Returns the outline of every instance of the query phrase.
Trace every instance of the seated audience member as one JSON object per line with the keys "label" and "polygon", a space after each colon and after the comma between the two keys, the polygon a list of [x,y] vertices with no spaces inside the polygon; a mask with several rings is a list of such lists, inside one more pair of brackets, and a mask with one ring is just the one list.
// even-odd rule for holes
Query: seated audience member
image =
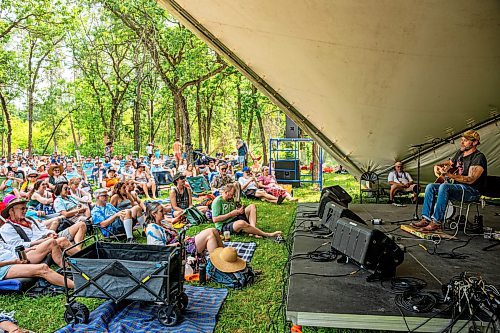
{"label": "seated audience member", "polygon": [[238,179],[238,182],[240,185],[241,190],[246,197],[250,199],[255,198],[259,198],[264,201],[278,204],[278,205],[282,203],[286,196],[282,196],[277,198],[270,194],[268,194],[265,190],[257,188],[257,181],[256,177],[252,175],[252,173],[248,167],[243,167],[243,176]]}
{"label": "seated audience member", "polygon": [[188,163],[187,159],[183,158],[181,161],[181,162],[177,169],[178,172],[183,173],[187,170]]}
{"label": "seated audience member", "polygon": [[259,188],[263,188],[267,193],[277,197],[285,196],[286,199],[290,201],[297,201],[298,199],[291,196],[288,192],[278,185],[274,176],[269,173],[269,166],[262,166],[262,174],[257,179]]}
{"label": "seated audience member", "polygon": [[11,166],[11,171],[15,172],[14,173],[14,177],[23,180],[20,182],[24,181],[26,175],[25,175],[24,171],[20,170],[17,162],[13,162]]}
{"label": "seated audience member", "polygon": [[101,187],[107,189],[107,190],[111,190],[114,186],[114,185],[120,181],[120,180],[116,173],[116,170],[112,168],[111,168],[107,171],[107,175],[106,178],[104,178],[101,184]]}
{"label": "seated audience member", "polygon": [[[64,280],[63,276],[50,269],[48,265],[44,263],[40,263],[40,254],[36,254],[32,247],[25,250],[28,260],[22,260],[18,259],[14,246],[9,245],[0,241],[0,280],[9,279],[40,277],[52,284],[60,286],[64,286]],[[68,287],[73,288],[74,286],[73,281],[68,279]],[[9,330],[6,332],[17,332],[14,328],[13,330]],[[2,321],[0,325],[0,328],[6,329],[1,326],[4,322]]]}
{"label": "seated audience member", "polygon": [[56,185],[57,184],[64,183],[68,184],[68,179],[62,174],[64,170],[62,165],[53,165],[49,167],[48,172],[49,176],[50,176],[48,181],[49,187],[53,191]]}
{"label": "seated audience member", "polygon": [[216,229],[221,232],[228,231],[232,234],[238,234],[242,232],[249,234],[250,236],[254,235],[258,238],[265,237],[275,237],[282,234],[281,230],[270,233],[262,231],[256,227],[257,217],[256,205],[252,204],[246,207],[244,206],[237,208],[236,204],[233,200],[236,191],[234,185],[226,185],[222,190],[222,194],[215,198],[211,205],[212,211],[212,218],[215,224]]}
{"label": "seated audience member", "polygon": [[208,161],[206,156],[204,155],[199,155],[195,162],[195,166],[196,174],[199,175],[204,175],[207,169],[207,167]]}
{"label": "seated audience member", "polygon": [[10,170],[7,174],[7,178],[4,180],[0,186],[0,191],[4,191],[4,195],[13,194],[17,196],[15,197],[20,197],[19,189],[20,183],[24,182],[21,178],[16,178],[14,172]]}
{"label": "seated audience member", "polygon": [[129,179],[132,179],[133,175],[135,172],[135,170],[132,164],[134,163],[132,162],[128,160],[128,162],[127,160],[121,170],[122,181],[125,181]]}
{"label": "seated audience member", "polygon": [[207,166],[204,174],[207,176],[211,174],[211,173],[215,173],[218,172],[217,165],[216,167],[215,161],[214,159],[210,159]]}
{"label": "seated audience member", "polygon": [[159,159],[155,159],[152,164],[151,171],[151,173],[160,172],[165,171],[165,170],[161,164],[160,160]]}
{"label": "seated audience member", "polygon": [[27,174],[26,180],[21,184],[19,192],[19,197],[24,198],[28,198],[29,195],[34,186],[34,185],[37,180],[39,174],[35,171],[29,171]]}
{"label": "seated audience member", "polygon": [[46,164],[45,162],[39,162],[37,165],[36,170],[39,174],[38,179],[42,179],[43,180],[49,178],[49,175],[47,171]]}
{"label": "seated audience member", "polygon": [[139,164],[138,168],[133,175],[132,178],[136,183],[138,186],[142,188],[147,199],[150,199],[149,192],[149,190],[151,190],[153,195],[153,199],[156,199],[156,185],[153,178],[150,174],[150,173],[146,171],[146,165],[142,163],[140,164]]}
{"label": "seated audience member", "polygon": [[86,191],[80,187],[82,180],[80,177],[73,177],[69,182],[69,195],[74,198],[80,203],[83,205],[89,205],[92,203],[92,199],[91,194]]}
{"label": "seated audience member", "polygon": [[186,177],[195,177],[197,175],[196,170],[193,165],[194,164],[189,164],[186,169],[182,174]]}
{"label": "seated audience member", "polygon": [[114,235],[126,233],[128,243],[135,243],[133,235],[133,218],[138,218],[138,216],[132,216],[132,209],[125,209],[120,211],[108,202],[108,191],[105,189],[99,189],[94,192],[94,196],[96,200],[96,203],[92,210],[92,220],[94,224],[98,224],[101,228],[106,228],[102,231],[105,236],[109,236],[110,231]]}
{"label": "seated audience member", "polygon": [[53,207],[53,203],[54,199],[51,192],[47,191],[48,184],[43,180],[38,180],[34,185],[32,191],[30,192],[29,199],[27,206],[31,209],[38,211],[43,211],[46,215],[55,214],[55,211]]}
{"label": "seated audience member", "polygon": [[96,157],[96,161],[92,170],[92,177],[95,183],[97,184],[101,184],[103,178],[105,178],[106,172],[106,168],[101,161],[97,158]]}
{"label": "seated audience member", "polygon": [[70,221],[74,224],[83,221],[87,220],[90,216],[90,210],[88,205],[82,205],[77,199],[70,195],[69,185],[65,184],[57,184],[54,190],[54,194],[56,197],[54,201],[54,208],[55,212],[61,214],[65,218]]}
{"label": "seated audience member", "polygon": [[146,207],[143,201],[141,200],[136,191],[136,186],[135,181],[134,181],[130,179],[125,182],[126,186],[126,191],[128,195],[131,199],[132,203],[133,206],[137,206],[136,205],[141,207],[143,212],[147,211],[146,210]]}
{"label": "seated audience member", "polygon": [[65,175],[68,180],[68,181],[73,178],[79,176],[78,173],[71,162],[67,162],[65,170]]}
{"label": "seated audience member", "polygon": [[77,172],[80,183],[80,188],[86,192],[91,192],[91,187],[89,181],[88,183],[88,178],[83,168],[80,164],[77,164],[76,167],[76,172]]}
{"label": "seated audience member", "polygon": [[412,192],[413,194],[412,200],[414,203],[417,198],[419,190],[417,184],[414,183],[412,178],[409,173],[404,171],[402,162],[399,161],[394,164],[394,170],[391,171],[388,176],[388,181],[391,186],[389,195],[390,197],[388,203],[394,203],[394,197],[397,192]]}
{"label": "seated audience member", "polygon": [[135,198],[129,193],[127,185],[123,182],[119,182],[114,186],[112,197],[111,195],[110,203],[120,211],[126,209],[130,209],[132,216],[137,216],[137,219],[141,227],[143,227],[145,219],[143,210],[140,204],[135,203]]}
{"label": "seated audience member", "polygon": [[[178,172],[173,178],[173,182],[174,186],[171,188],[170,195],[170,201],[174,215],[174,216],[178,216],[180,214],[186,209],[193,206],[192,201],[192,191],[186,184],[186,177]],[[208,211],[208,207],[204,206],[200,206],[196,208],[202,212]]]}
{"label": "seated audience member", "polygon": [[224,186],[232,183],[235,181],[233,176],[227,173],[227,165],[226,163],[222,163],[219,167],[219,172],[213,177],[210,185],[211,185],[212,189],[218,190]]}
{"label": "seated audience member", "polygon": [[[153,245],[180,246],[180,240],[179,235],[175,229],[171,226],[171,221],[165,220],[164,207],[155,201],[147,205],[146,217],[147,229],[146,227],[147,244]],[[188,255],[196,256],[198,254],[202,254],[206,249],[210,254],[216,247],[224,247],[218,231],[214,228],[210,228],[202,231],[193,237],[187,237],[184,241],[184,245]]]}
{"label": "seated audience member", "polygon": [[251,166],[251,171],[254,175],[258,175],[261,171],[261,166],[259,162],[259,160],[253,159],[253,164]]}
{"label": "seated audience member", "polygon": [[2,176],[2,177],[7,175],[8,169],[6,165],[6,160],[3,158],[1,158],[0,161],[0,176]]}
{"label": "seated audience member", "polygon": [[[42,224],[26,218],[26,200],[15,198],[7,203],[1,214],[8,221],[0,229],[0,233],[3,239],[10,245],[23,245],[26,249],[34,246],[38,249],[43,249],[45,254],[51,253],[55,262],[60,266],[62,265],[61,256],[61,250],[71,246],[70,240],[78,243],[84,239],[86,231],[85,223],[80,222],[57,233],[52,230],[48,229]],[[68,251],[71,255],[82,249],[82,246],[80,245]],[[21,236],[13,225],[22,229],[25,235]]]}

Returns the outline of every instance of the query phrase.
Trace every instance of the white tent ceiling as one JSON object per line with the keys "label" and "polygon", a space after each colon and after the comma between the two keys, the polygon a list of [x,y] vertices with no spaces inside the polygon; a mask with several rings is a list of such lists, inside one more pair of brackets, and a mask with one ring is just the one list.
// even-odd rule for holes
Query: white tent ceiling
{"label": "white tent ceiling", "polygon": [[[385,170],[397,159],[407,159],[410,167],[414,167],[412,145],[436,139],[455,136],[466,128],[475,127],[484,138],[481,149],[487,153],[490,173],[500,174],[499,148],[500,128],[491,119],[497,120],[500,103],[500,0],[438,0],[433,1],[369,0],[317,0],[301,1],[279,0],[158,0],[161,5],[236,66],[293,119],[340,162],[356,175],[367,169]],[[439,144],[422,156],[423,172],[430,180],[430,164],[452,154],[454,146]],[[487,121],[488,127],[479,126]]]}

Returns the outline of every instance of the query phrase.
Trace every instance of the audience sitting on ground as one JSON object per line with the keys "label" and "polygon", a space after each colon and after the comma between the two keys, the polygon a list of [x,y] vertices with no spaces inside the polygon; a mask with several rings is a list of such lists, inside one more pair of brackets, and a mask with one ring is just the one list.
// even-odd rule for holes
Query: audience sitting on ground
{"label": "audience sitting on ground", "polygon": [[221,163],[219,167],[219,172],[216,173],[212,179],[211,183],[211,187],[213,190],[217,190],[221,189],[225,185],[233,183],[235,181],[233,175],[228,173],[227,170],[228,168],[226,163]]}
{"label": "audience sitting on ground", "polygon": [[181,162],[177,169],[177,172],[183,173],[187,170],[188,164],[188,163],[187,159],[183,158],[182,158]]}
{"label": "audience sitting on ground", "polygon": [[108,191],[105,189],[99,189],[94,192],[94,196],[96,200],[95,206],[93,208],[91,214],[93,223],[100,226],[103,234],[105,236],[126,234],[127,242],[132,243],[136,242],[133,236],[133,218],[138,218],[138,216],[133,216],[131,209],[124,209],[120,211],[108,202]]}
{"label": "audience sitting on ground", "polygon": [[285,196],[276,197],[268,193],[264,190],[258,188],[258,184],[257,179],[252,173],[248,167],[243,167],[243,176],[238,179],[238,182],[240,186],[241,190],[245,196],[250,199],[257,198],[272,203],[280,204],[285,200]]}
{"label": "audience sitting on ground", "polygon": [[11,171],[15,172],[14,173],[14,177],[22,180],[21,181],[21,182],[24,181],[25,177],[25,175],[24,171],[23,171],[18,168],[18,164],[17,162],[13,162],[11,166]]}
{"label": "audience sitting on ground", "polygon": [[34,185],[32,190],[30,193],[29,198],[28,207],[36,211],[43,211],[47,215],[54,214],[55,212],[53,205],[54,199],[53,194],[46,190],[48,186],[47,182],[43,180],[38,180]]}
{"label": "audience sitting on ground", "polygon": [[277,184],[275,177],[269,173],[269,166],[262,166],[262,175],[257,178],[258,182],[258,187],[264,189],[267,193],[277,197],[285,196],[286,199],[290,201],[297,201],[298,199],[291,196],[287,191]]}
{"label": "audience sitting on ground", "polygon": [[64,183],[60,183],[55,186],[54,193],[56,197],[53,204],[55,212],[61,214],[67,220],[74,224],[87,220],[90,216],[90,210],[88,205],[82,205],[77,199],[70,195],[69,185]]}
{"label": "audience sitting on ground", "polygon": [[[26,218],[26,213],[27,209],[26,205],[27,201],[23,199],[13,198],[1,212],[2,217],[8,220],[0,229],[0,233],[3,239],[10,245],[22,245],[26,248],[34,246],[45,249],[45,255],[51,253],[54,260],[60,267],[62,265],[61,256],[61,249],[65,249],[71,246],[71,241],[78,243],[84,239],[86,231],[85,223],[81,222],[75,224],[57,233],[34,220]],[[68,251],[69,255],[81,250],[81,244]]]}
{"label": "audience sitting on ground", "polygon": [[107,170],[107,176],[102,180],[101,187],[106,189],[108,190],[112,190],[116,183],[118,183],[120,180],[117,174],[116,175],[116,170],[112,168],[111,168]]}
{"label": "audience sitting on ground", "polygon": [[402,162],[398,161],[394,164],[394,169],[389,173],[388,177],[388,181],[391,186],[390,190],[389,199],[389,203],[394,203],[394,197],[397,192],[406,192],[404,193],[412,192],[412,202],[416,202],[419,191],[417,184],[414,183],[412,178],[409,173],[404,171]]}
{"label": "audience sitting on ground", "polygon": [[0,186],[0,191],[3,191],[5,195],[12,194],[13,194],[17,197],[20,197],[19,191],[19,187],[23,180],[19,178],[16,178],[14,172],[10,170],[7,174],[7,178],[4,180]]}
{"label": "audience sitting on ground", "polygon": [[194,177],[198,174],[196,172],[196,168],[194,168],[193,164],[188,164],[186,169],[182,174],[187,177]]}
{"label": "audience sitting on ground", "polygon": [[140,163],[132,178],[136,183],[143,191],[147,199],[150,199],[149,191],[151,190],[153,199],[156,199],[156,185],[153,178],[147,170],[146,172],[146,166],[144,163]]}
{"label": "audience sitting on ground", "polygon": [[24,198],[28,198],[30,193],[33,188],[35,183],[37,180],[39,174],[35,171],[33,170],[28,172],[25,181],[21,184],[18,197]]}
{"label": "audience sitting on ground", "polygon": [[254,204],[247,206],[239,205],[233,200],[236,192],[236,185],[230,184],[224,187],[221,194],[215,198],[211,205],[212,211],[212,218],[215,224],[216,229],[220,232],[228,231],[232,234],[238,234],[242,232],[249,234],[250,236],[254,235],[258,238],[265,237],[275,237],[282,234],[282,231],[268,232],[264,232],[256,227],[257,219],[257,210]]}
{"label": "audience sitting on ground", "polygon": [[48,182],[50,190],[54,190],[56,184],[63,183],[68,183],[68,179],[63,175],[63,170],[64,172],[63,166],[59,164],[55,165],[53,165],[49,167],[48,171],[49,177],[50,175]]}
{"label": "audience sitting on ground", "polygon": [[122,210],[129,209],[131,210],[131,215],[136,217],[141,227],[144,227],[144,212],[140,204],[136,203],[135,199],[128,190],[126,183],[120,182],[115,185],[110,201],[110,203],[120,211]]}
{"label": "audience sitting on ground", "polygon": [[126,190],[128,195],[132,200],[132,205],[135,206],[137,205],[141,207],[143,212],[147,211],[146,210],[146,207],[143,201],[140,199],[138,194],[137,194],[135,181],[134,181],[130,179],[125,182],[126,186]]}
{"label": "audience sitting on ground", "polygon": [[[41,257],[40,251],[35,251],[34,247],[25,249],[27,260],[22,260],[18,258],[15,251],[15,247],[0,241],[0,280],[9,279],[40,277],[52,284],[60,286],[65,286],[63,276],[50,269],[48,265],[44,263],[40,263],[46,256]],[[67,286],[70,288],[74,288],[73,280],[67,279]],[[7,330],[7,332],[17,332],[13,327],[12,330]],[[0,326],[0,328],[6,329],[6,327]]]}
{"label": "audience sitting on ground", "polygon": [[68,181],[73,178],[79,176],[78,173],[71,162],[67,162],[66,165],[65,172],[65,176],[68,180]]}
{"label": "audience sitting on ground", "polygon": [[[170,195],[170,201],[172,208],[174,216],[178,216],[180,214],[186,209],[193,206],[192,199],[192,190],[186,184],[186,176],[178,173],[173,177],[173,182],[174,186],[171,188]],[[197,206],[196,208],[202,212],[206,212],[209,208],[206,206]]]}
{"label": "audience sitting on ground", "polygon": [[132,178],[132,177],[135,172],[135,170],[133,166],[133,162],[129,160],[127,161],[126,161],[124,165],[121,169],[120,171],[121,173],[122,181],[125,181]]}
{"label": "audience sitting on ground", "polygon": [[[147,229],[146,227],[147,244],[152,245],[179,246],[181,240],[177,231],[171,225],[172,221],[165,218],[164,207],[159,203],[153,202],[148,204],[146,212],[146,217]],[[194,256],[199,255],[203,258],[202,253],[206,250],[210,253],[218,247],[224,247],[218,231],[214,228],[211,228],[203,230],[193,237],[186,237],[184,240],[184,244],[187,254]]]}

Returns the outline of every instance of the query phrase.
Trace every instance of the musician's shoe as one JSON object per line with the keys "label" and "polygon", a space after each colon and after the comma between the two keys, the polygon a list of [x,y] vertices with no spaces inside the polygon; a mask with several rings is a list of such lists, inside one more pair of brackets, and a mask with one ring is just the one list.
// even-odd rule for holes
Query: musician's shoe
{"label": "musician's shoe", "polygon": [[419,229],[419,231],[426,233],[439,232],[443,231],[442,230],[442,228],[441,224],[435,223],[434,221],[430,223],[429,224],[429,225],[425,227]]}
{"label": "musician's shoe", "polygon": [[420,228],[427,227],[430,223],[431,222],[424,218],[423,217],[420,221],[416,222],[412,222],[410,225],[416,228]]}

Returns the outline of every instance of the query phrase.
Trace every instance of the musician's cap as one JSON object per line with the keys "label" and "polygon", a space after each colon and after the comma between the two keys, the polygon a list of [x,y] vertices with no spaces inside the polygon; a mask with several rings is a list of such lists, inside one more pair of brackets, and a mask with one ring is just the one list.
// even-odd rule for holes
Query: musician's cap
{"label": "musician's cap", "polygon": [[473,141],[478,141],[479,144],[480,142],[480,137],[479,133],[473,130],[467,130],[462,136],[467,139]]}

